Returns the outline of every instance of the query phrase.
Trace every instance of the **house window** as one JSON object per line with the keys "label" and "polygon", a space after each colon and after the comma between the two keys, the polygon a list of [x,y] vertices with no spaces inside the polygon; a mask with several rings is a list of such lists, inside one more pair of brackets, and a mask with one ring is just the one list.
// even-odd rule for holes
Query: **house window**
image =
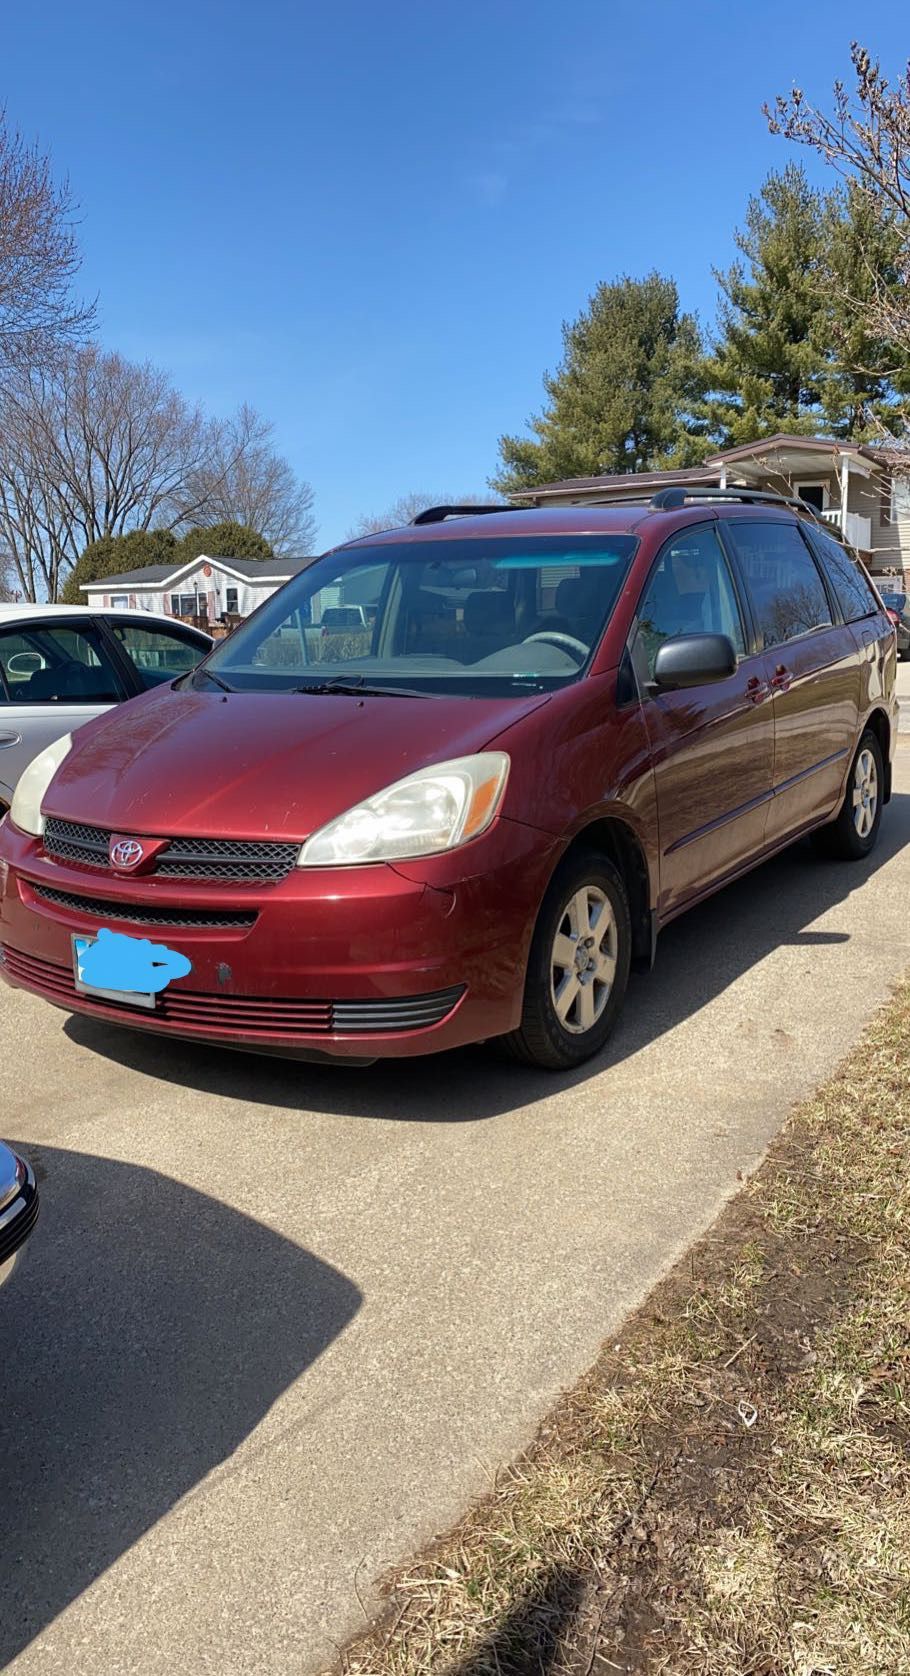
{"label": "house window", "polygon": [[828,502],[827,484],[820,482],[808,482],[795,484],[796,493],[799,498],[820,513],[826,509]]}
{"label": "house window", "polygon": [[171,594],[171,611],[174,616],[192,616],[196,614],[197,606],[197,597],[194,592],[190,594]]}
{"label": "house window", "polygon": [[111,608],[129,608],[129,596],[124,594],[113,594],[110,596]]}
{"label": "house window", "polygon": [[239,614],[239,596],[237,587],[226,587],[225,592],[225,611],[229,614]]}
{"label": "house window", "polygon": [[890,523],[910,522],[910,476],[900,476],[896,475],[891,478],[889,517]]}

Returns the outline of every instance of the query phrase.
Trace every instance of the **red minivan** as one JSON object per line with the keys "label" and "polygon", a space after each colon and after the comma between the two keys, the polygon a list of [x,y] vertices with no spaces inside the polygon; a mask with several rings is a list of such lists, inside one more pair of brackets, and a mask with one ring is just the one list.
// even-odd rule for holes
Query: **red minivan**
{"label": "red minivan", "polygon": [[[444,507],[421,513],[413,524],[334,549],[286,585],[191,672],[96,720],[39,756],[24,776],[0,833],[0,971],[8,982],[95,1018],[230,1047],[364,1063],[500,1037],[521,1060],[550,1069],[575,1065],[601,1049],[620,1009],[632,963],[650,965],[660,926],[801,835],[812,832],[826,851],[858,860],[871,851],[889,795],[896,730],[896,635],[864,570],[804,507],[755,492],[672,488],[641,504],[544,510]],[[354,607],[344,634],[320,635],[323,613]]]}

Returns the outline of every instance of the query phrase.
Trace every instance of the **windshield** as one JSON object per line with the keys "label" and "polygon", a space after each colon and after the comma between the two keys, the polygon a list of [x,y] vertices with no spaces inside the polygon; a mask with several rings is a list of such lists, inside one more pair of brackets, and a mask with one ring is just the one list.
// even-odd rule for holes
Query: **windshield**
{"label": "windshield", "polygon": [[576,679],[588,666],[625,580],[638,541],[631,535],[411,541],[330,553],[281,589],[203,663],[190,681],[204,688],[209,672],[218,685],[241,691],[348,690],[352,688],[486,696],[531,690],[550,691]]}

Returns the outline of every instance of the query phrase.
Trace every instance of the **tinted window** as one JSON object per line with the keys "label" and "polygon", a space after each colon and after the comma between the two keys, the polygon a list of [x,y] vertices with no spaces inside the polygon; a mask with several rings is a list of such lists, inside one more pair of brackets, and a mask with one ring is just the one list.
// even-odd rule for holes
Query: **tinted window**
{"label": "tinted window", "polygon": [[839,543],[820,532],[814,531],[812,538],[831,586],[837,598],[846,621],[852,621],[876,612],[878,606],[868,582],[857,564]]}
{"label": "tinted window", "polygon": [[742,621],[732,578],[712,525],[703,525],[684,529],[665,546],[650,577],[639,608],[633,658],[640,681],[651,681],[658,648],[670,637],[693,633],[720,633],[729,637],[740,657],[746,652]]}
{"label": "tinted window", "polygon": [[206,663],[224,681],[243,690],[289,690],[334,679],[467,696],[554,689],[576,679],[590,661],[628,573],[638,540],[626,533],[597,535],[456,537],[449,526],[443,538],[360,546],[327,555],[283,588],[221,646]]}
{"label": "tinted window", "polygon": [[142,685],[147,688],[163,683],[191,670],[204,654],[206,648],[195,644],[174,632],[160,627],[131,622],[114,622],[109,625],[130,661]]}
{"label": "tinted window", "polygon": [[794,524],[770,520],[754,523],[731,519],[725,526],[739,558],[754,606],[760,641],[766,649],[790,641],[831,623],[830,605],[818,568],[798,527]]}
{"label": "tinted window", "polygon": [[125,693],[97,632],[92,628],[57,627],[29,624],[0,631],[0,672],[6,701],[30,705],[61,703],[103,704],[117,702]]}

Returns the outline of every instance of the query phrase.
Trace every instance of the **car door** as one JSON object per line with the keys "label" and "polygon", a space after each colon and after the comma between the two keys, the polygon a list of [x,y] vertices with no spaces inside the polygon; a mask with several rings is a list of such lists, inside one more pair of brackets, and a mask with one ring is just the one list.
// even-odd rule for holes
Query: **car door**
{"label": "car door", "polygon": [[[774,739],[773,716],[763,657],[753,653],[751,623],[713,521],[684,527],[662,547],[640,600],[630,645],[651,748],[657,800],[660,850],[660,915],[665,917],[758,854],[762,848],[772,782]],[[651,683],[658,646],[677,634],[718,632],[729,637],[738,655],[735,674],[719,682],[679,691],[660,692]]]}
{"label": "car door", "polygon": [[841,798],[844,779],[857,738],[860,692],[860,659],[858,649],[798,521],[766,517],[759,519],[730,519],[726,525],[751,604],[760,643],[768,658],[768,679],[772,688],[775,731],[773,794],[768,816],[767,841],[782,840],[831,814]]}
{"label": "car door", "polygon": [[165,624],[152,620],[146,622],[139,618],[111,614],[99,619],[99,627],[115,641],[117,650],[126,663],[137,690],[142,691],[175,679],[193,669],[213,644],[211,637],[187,626]]}
{"label": "car door", "polygon": [[127,687],[96,627],[86,618],[20,619],[0,627],[0,799],[8,804],[23,769],[46,746],[128,696]]}

